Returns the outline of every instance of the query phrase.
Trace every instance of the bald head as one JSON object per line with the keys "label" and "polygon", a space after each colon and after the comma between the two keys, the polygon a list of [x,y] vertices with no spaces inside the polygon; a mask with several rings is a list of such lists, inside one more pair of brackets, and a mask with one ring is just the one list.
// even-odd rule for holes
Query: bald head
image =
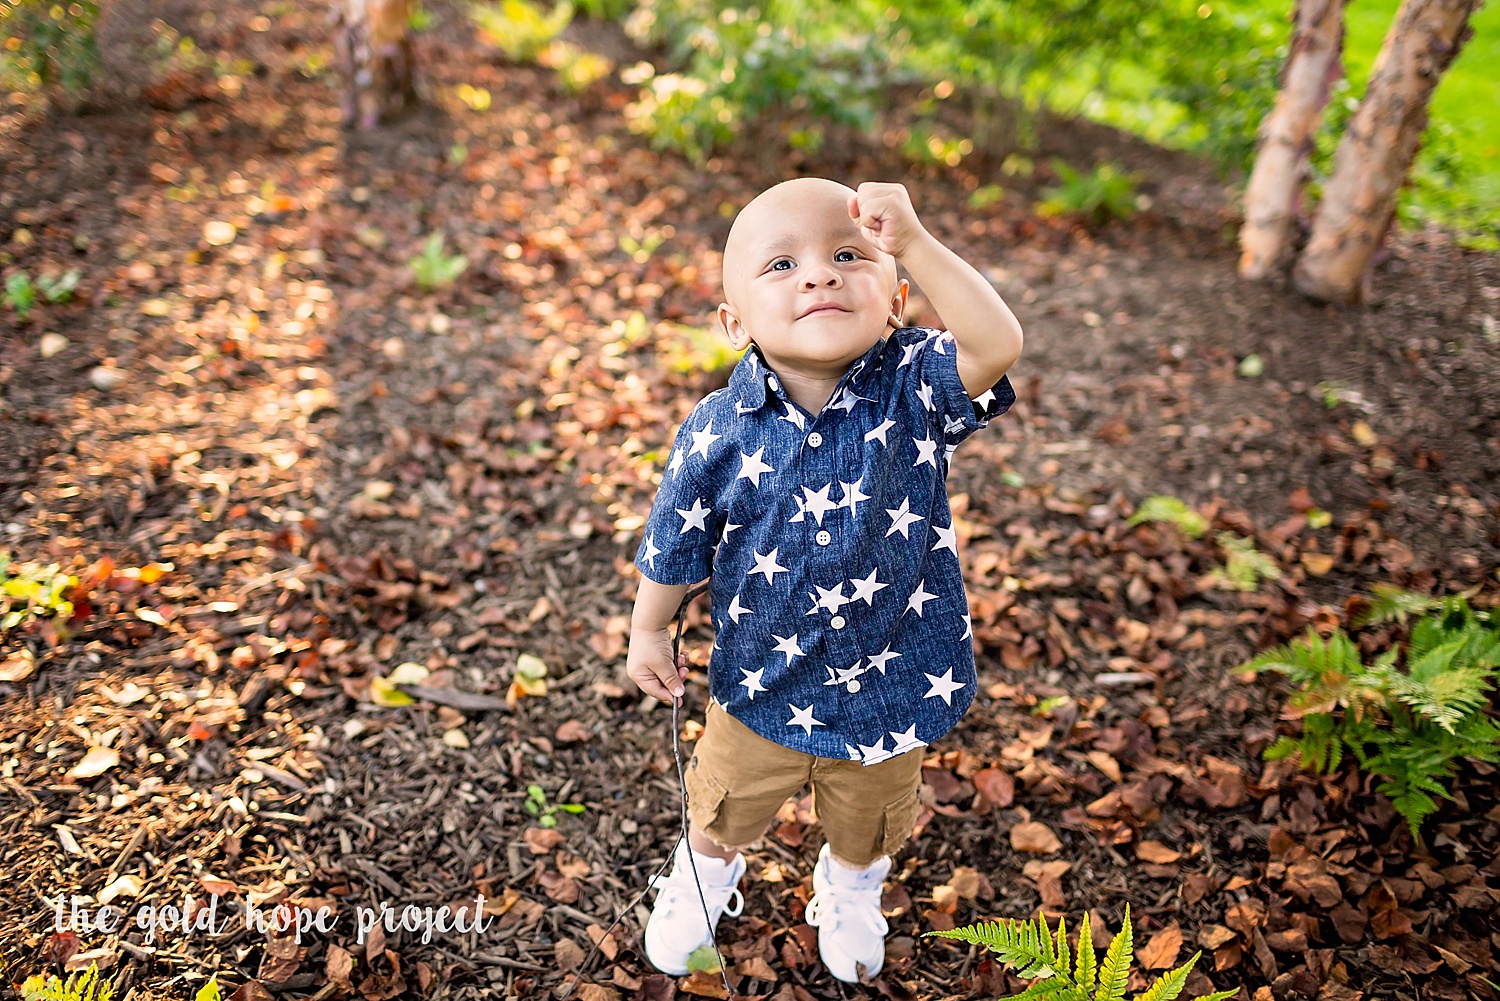
{"label": "bald head", "polygon": [[723,276],[726,300],[733,306],[742,306],[749,281],[768,262],[793,247],[799,239],[811,234],[838,242],[847,242],[864,250],[889,273],[889,286],[896,287],[897,273],[894,258],[876,249],[863,235],[848,212],[848,204],[855,191],[847,186],[826,178],[800,177],[776,184],[751,200],[736,217],[726,241],[723,262]]}

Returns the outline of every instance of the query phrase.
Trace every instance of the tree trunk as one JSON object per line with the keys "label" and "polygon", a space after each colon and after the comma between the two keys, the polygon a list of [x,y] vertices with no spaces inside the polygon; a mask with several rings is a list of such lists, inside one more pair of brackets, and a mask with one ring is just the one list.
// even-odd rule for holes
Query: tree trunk
{"label": "tree trunk", "polygon": [[1298,197],[1306,175],[1307,157],[1333,82],[1341,72],[1344,0],[1299,0],[1294,15],[1294,28],[1281,89],[1275,106],[1262,125],[1262,141],[1244,197],[1246,218],[1241,233],[1240,275],[1250,279],[1262,279],[1272,270],[1288,242]]}
{"label": "tree trunk", "polygon": [[1433,90],[1472,32],[1470,18],[1483,0],[1404,0],[1374,66],[1365,96],[1336,151],[1333,166],[1308,244],[1292,273],[1295,288],[1312,299],[1352,305],[1367,299],[1370,262],[1392,223],[1398,191],[1407,177],[1427,122],[1427,110]]}
{"label": "tree trunk", "polygon": [[396,118],[417,104],[413,52],[408,33],[413,0],[338,0],[333,11],[334,41],[345,85],[342,106],[343,122],[367,129]]}

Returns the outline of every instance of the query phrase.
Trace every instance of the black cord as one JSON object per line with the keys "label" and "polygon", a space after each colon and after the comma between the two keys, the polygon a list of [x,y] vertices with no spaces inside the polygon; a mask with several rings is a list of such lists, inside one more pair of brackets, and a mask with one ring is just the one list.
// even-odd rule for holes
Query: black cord
{"label": "black cord", "polygon": [[[679,716],[682,698],[674,696],[672,703],[672,731],[673,755],[679,780],[681,829],[662,866],[633,901],[619,912],[612,923],[604,931],[578,966],[576,975],[566,991],[558,997],[558,1001],[566,1001],[581,981],[584,971],[614,927],[641,902],[651,887],[652,879],[663,874],[674,859],[677,847],[688,837],[689,823],[684,771],[679,745]],[[690,843],[688,856],[706,923],[710,928],[711,941],[716,955],[722,980],[728,997],[734,997],[734,991],[729,982],[723,956],[712,936],[712,924]],[[692,600],[709,589],[709,584],[703,583],[690,588],[685,594],[674,616],[677,628],[673,639],[672,664],[675,673],[680,655],[680,645],[686,610]]]}

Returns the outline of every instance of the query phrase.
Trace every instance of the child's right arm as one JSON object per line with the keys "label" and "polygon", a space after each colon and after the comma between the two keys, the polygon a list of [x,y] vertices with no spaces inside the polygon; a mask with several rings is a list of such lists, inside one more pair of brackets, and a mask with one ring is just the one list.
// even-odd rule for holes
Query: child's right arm
{"label": "child's right arm", "polygon": [[637,597],[633,612],[627,660],[627,675],[644,693],[664,702],[671,702],[674,696],[681,697],[685,690],[682,683],[688,673],[685,655],[674,668],[672,661],[671,623],[690,585],[662,585],[642,576],[639,582]]}

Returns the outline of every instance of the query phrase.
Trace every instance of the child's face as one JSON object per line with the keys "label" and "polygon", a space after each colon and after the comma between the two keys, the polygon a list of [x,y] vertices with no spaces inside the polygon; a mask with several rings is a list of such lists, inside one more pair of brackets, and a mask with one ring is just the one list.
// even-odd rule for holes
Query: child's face
{"label": "child's face", "polygon": [[727,302],[719,306],[718,317],[736,350],[743,350],[753,340],[773,368],[834,379],[882,337],[893,315],[899,325],[906,297],[906,283],[897,279],[894,259],[865,240],[846,208],[853,190],[833,181],[804,177],[773,187],[753,200],[737,217],[726,245],[723,270]]}

